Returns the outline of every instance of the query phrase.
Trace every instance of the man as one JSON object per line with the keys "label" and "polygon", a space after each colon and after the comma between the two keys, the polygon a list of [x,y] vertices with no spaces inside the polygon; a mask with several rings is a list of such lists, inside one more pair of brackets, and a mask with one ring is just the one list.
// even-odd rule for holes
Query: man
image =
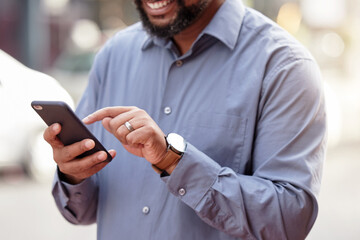
{"label": "man", "polygon": [[100,152],[82,159],[76,159],[78,155],[95,145],[90,139],[64,147],[55,136],[62,130],[57,123],[44,132],[45,139],[52,145],[59,170],[55,178],[53,192],[58,208],[68,221],[77,224],[89,224],[97,221],[99,239],[305,239],[317,216],[318,208],[316,197],[319,190],[325,147],[325,118],[321,79],[318,68],[307,51],[286,33],[269,20],[253,10],[245,8],[239,0],[135,0],[143,22],[120,32],[110,40],[97,56],[91,74],[89,84],[76,112],[106,147],[115,158],[110,163],[104,162],[106,153]]}

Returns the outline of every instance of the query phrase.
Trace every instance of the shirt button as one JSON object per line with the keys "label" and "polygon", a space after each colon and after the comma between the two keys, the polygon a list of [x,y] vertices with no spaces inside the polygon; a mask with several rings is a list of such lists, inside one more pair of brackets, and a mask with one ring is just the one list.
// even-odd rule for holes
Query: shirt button
{"label": "shirt button", "polygon": [[180,188],[178,191],[178,192],[180,196],[184,196],[186,194],[186,190],[184,188]]}
{"label": "shirt button", "polygon": [[165,107],[164,109],[164,113],[167,115],[169,115],[172,111],[170,107]]}
{"label": "shirt button", "polygon": [[176,61],[176,66],[179,67],[181,67],[183,65],[183,61],[179,60]]}
{"label": "shirt button", "polygon": [[142,210],[143,214],[147,215],[150,211],[150,208],[148,206],[144,206]]}

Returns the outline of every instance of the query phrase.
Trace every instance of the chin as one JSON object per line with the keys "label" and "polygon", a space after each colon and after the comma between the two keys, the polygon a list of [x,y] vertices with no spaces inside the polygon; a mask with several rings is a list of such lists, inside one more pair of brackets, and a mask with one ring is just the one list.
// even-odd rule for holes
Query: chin
{"label": "chin", "polygon": [[169,18],[165,18],[165,16],[161,15],[160,16],[154,17],[149,17],[149,20],[150,22],[153,26],[161,28],[166,27],[172,24],[173,23],[176,16]]}

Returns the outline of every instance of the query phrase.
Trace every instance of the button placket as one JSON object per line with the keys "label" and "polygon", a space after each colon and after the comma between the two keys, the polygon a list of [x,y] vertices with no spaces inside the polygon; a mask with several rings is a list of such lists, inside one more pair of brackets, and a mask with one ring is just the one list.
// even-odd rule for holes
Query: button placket
{"label": "button placket", "polygon": [[176,66],[179,67],[181,67],[183,65],[183,61],[181,60],[177,60],[176,62]]}
{"label": "button placket", "polygon": [[181,81],[179,81],[181,75],[182,77],[183,73],[180,67],[184,65],[184,61],[181,59],[176,59],[176,56],[172,61],[171,65],[169,68],[166,82],[165,83],[164,94],[162,98],[162,107],[160,110],[160,112],[164,118],[169,118],[173,115],[176,115],[172,106],[173,101],[177,101],[175,100],[178,95],[177,89],[181,90],[181,86],[177,86],[179,85]]}

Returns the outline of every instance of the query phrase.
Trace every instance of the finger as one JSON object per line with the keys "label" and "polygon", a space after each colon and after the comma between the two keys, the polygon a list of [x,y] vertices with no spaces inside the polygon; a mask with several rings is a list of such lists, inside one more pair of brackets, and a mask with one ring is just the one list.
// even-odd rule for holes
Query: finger
{"label": "finger", "polygon": [[136,116],[137,118],[139,114],[136,113],[139,112],[135,109],[133,109],[129,111],[118,115],[111,119],[108,123],[109,123],[108,127],[110,128],[113,133],[119,128],[127,122],[132,122],[132,118],[133,120]]}
{"label": "finger", "polygon": [[134,145],[141,144],[145,144],[148,140],[150,137],[150,133],[147,128],[147,127],[144,126],[139,128],[135,131],[131,132],[130,133],[126,135],[126,140],[127,144]]}
{"label": "finger", "polygon": [[[103,169],[109,162],[103,160],[103,161],[94,165],[89,168],[87,172],[88,172],[89,176],[87,177],[89,177]],[[110,150],[109,152],[113,158],[114,158],[116,154],[115,150]]]}
{"label": "finger", "polygon": [[66,174],[71,175],[77,178],[84,179],[91,176],[92,175],[98,171],[99,171],[109,163],[110,162],[105,162],[107,155],[104,151],[100,151],[96,153],[95,153],[90,156],[85,157],[81,159],[76,159],[60,166],[59,167],[60,171]]}
{"label": "finger", "polygon": [[83,122],[86,124],[90,124],[103,119],[107,117],[109,117],[113,118],[120,114],[130,111],[135,108],[133,107],[124,107],[119,106],[115,107],[107,107],[99,110],[89,115],[83,119]]}
{"label": "finger", "polygon": [[57,135],[61,132],[61,125],[57,123],[56,123],[54,124],[53,124],[47,128],[46,129],[44,132],[43,136],[44,140],[50,144],[53,148],[58,148],[63,146],[62,142],[58,139]]}
{"label": "finger", "polygon": [[95,147],[95,143],[93,140],[89,139],[85,139],[81,141],[64,147],[58,150],[54,149],[54,160],[59,164],[63,163],[64,162],[68,162],[76,158],[83,153],[92,149]]}
{"label": "finger", "polygon": [[109,153],[112,157],[114,159],[116,155],[117,154],[115,150],[112,149],[108,151]]}
{"label": "finger", "polygon": [[105,129],[115,136],[121,143],[126,144],[126,134],[130,133],[129,132],[129,130],[123,125],[121,125],[116,128],[114,125],[115,124],[110,122],[114,119],[107,117],[102,120],[102,123]]}
{"label": "finger", "polygon": [[110,121],[113,119],[109,117],[107,117],[102,120],[102,124],[106,130],[110,132],[111,133],[112,131],[110,125]]}
{"label": "finger", "polygon": [[[108,124],[111,131],[120,142],[126,145],[128,144],[127,138],[129,134],[131,134],[135,132],[140,133],[142,132],[142,129],[146,123],[146,119],[142,117],[137,117],[133,118],[127,120],[131,126],[133,130],[128,129],[125,125],[124,120],[119,119],[115,118],[110,120]],[[118,125],[121,124],[120,126]]]}
{"label": "finger", "polygon": [[127,135],[131,133],[129,130],[125,125],[121,125],[118,129],[116,129],[115,133],[113,133],[118,140],[119,138],[119,140],[122,144],[126,144],[127,145],[128,143],[126,139]]}
{"label": "finger", "polygon": [[91,168],[89,170],[89,176],[91,176],[103,169],[109,162],[102,162],[100,163],[95,165]]}
{"label": "finger", "polygon": [[161,129],[154,125],[145,125],[140,128],[130,133],[126,136],[126,140],[128,144],[133,145],[143,145],[147,144],[153,146],[157,145],[162,148],[164,146],[166,146],[166,141],[164,136],[165,136]]}

